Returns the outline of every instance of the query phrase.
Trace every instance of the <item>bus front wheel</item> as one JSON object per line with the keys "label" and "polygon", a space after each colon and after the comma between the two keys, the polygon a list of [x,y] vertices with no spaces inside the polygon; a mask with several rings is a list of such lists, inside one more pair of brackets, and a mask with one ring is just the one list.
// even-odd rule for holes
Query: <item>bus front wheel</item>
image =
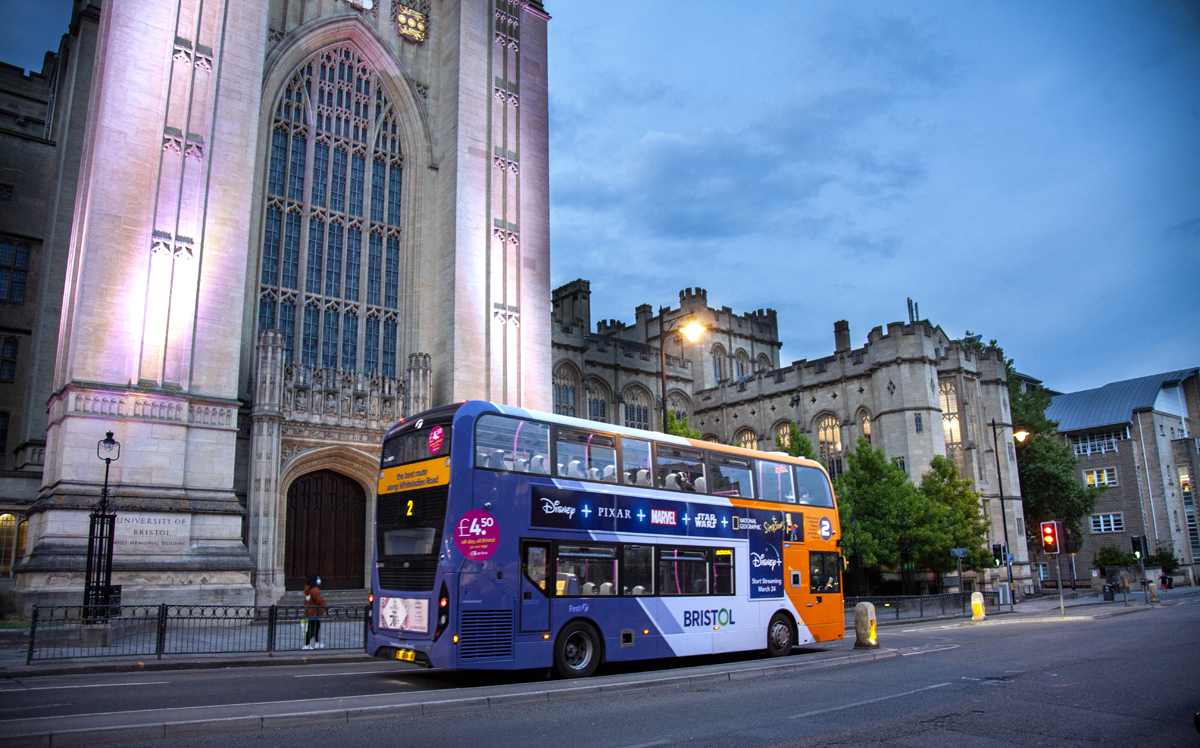
{"label": "bus front wheel", "polygon": [[774,657],[784,656],[790,653],[794,643],[793,628],[787,615],[778,611],[771,619],[768,627],[767,646],[767,652],[769,656]]}
{"label": "bus front wheel", "polygon": [[583,621],[575,621],[564,627],[557,640],[554,655],[554,673],[561,678],[575,678],[592,676],[599,664],[600,658],[600,638],[594,627]]}

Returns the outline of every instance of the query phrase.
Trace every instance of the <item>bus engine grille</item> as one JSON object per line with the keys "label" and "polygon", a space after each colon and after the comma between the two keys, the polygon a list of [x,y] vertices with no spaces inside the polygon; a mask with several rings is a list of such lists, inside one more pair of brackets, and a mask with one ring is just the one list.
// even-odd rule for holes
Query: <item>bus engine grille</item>
{"label": "bus engine grille", "polygon": [[461,636],[459,655],[462,659],[491,658],[509,658],[513,656],[513,614],[511,610],[462,611],[460,632]]}
{"label": "bus engine grille", "polygon": [[431,592],[434,588],[437,571],[436,562],[430,562],[426,564],[416,565],[410,568],[396,568],[389,565],[378,569],[380,589],[388,591]]}

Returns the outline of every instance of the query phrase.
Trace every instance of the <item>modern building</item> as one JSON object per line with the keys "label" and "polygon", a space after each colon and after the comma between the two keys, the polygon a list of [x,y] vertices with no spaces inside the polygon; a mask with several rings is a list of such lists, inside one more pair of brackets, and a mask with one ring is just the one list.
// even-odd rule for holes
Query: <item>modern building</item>
{"label": "modern building", "polygon": [[[1074,573],[1089,584],[1093,558],[1102,546],[1114,546],[1125,552],[1131,549],[1130,536],[1144,536],[1151,553],[1162,547],[1174,552],[1191,584],[1200,570],[1200,543],[1194,503],[1194,482],[1200,463],[1197,453],[1200,425],[1200,369],[1191,368],[1107,384],[1098,388],[1055,396],[1045,415],[1058,423],[1059,434],[1071,445],[1078,460],[1075,476],[1086,485],[1104,487],[1092,515],[1084,520]],[[1055,577],[1054,564],[1044,563],[1041,574]],[[1072,579],[1064,568],[1063,580]]]}
{"label": "modern building", "polygon": [[[910,301],[909,320],[871,329],[864,344],[853,347],[848,322],[834,323],[834,353],[781,365],[777,315],[772,309],[736,314],[728,307],[710,308],[705,288],[680,290],[678,308],[638,306],[632,326],[613,320],[599,321],[591,333],[590,282],[578,279],[554,290],[551,310],[555,411],[599,421],[652,430],[661,430],[661,348],[666,343],[667,408],[687,419],[707,440],[764,450],[775,450],[775,435],[785,435],[792,421],[810,439],[833,474],[843,470],[845,455],[863,436],[918,480],[936,454],[953,459],[963,476],[973,479],[991,523],[988,542],[1003,543],[1007,537],[1014,559],[1014,579],[1018,592],[1033,592],[1012,433],[1005,364],[1001,352],[972,339],[956,340],[917,313]],[[708,329],[694,344],[673,332],[691,317]],[[975,586],[993,588],[1001,582],[1001,570],[991,570],[970,580]]]}
{"label": "modern building", "polygon": [[369,531],[382,430],[403,414],[453,400],[483,398],[541,409],[550,409],[547,63],[547,16],[539,0],[349,0],[161,3],[148,0],[76,0],[68,33],[40,74],[0,68],[0,343],[0,471],[0,554],[22,605],[80,602],[89,522],[105,477],[96,445],[110,430],[122,448],[109,478],[118,512],[114,579],[126,602],[270,603],[318,569],[329,588],[364,588],[374,538]]}

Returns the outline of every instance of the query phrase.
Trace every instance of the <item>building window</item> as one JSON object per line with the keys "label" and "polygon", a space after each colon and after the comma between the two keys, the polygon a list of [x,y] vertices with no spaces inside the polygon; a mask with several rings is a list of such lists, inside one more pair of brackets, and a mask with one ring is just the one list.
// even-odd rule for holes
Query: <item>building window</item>
{"label": "building window", "polygon": [[1123,513],[1117,512],[1092,515],[1091,520],[1092,532],[1096,534],[1103,533],[1109,533],[1124,532],[1123,517]]}
{"label": "building window", "polygon": [[840,475],[843,471],[841,434],[839,420],[833,414],[827,414],[819,419],[817,423],[818,445],[818,454],[832,476]]}
{"label": "building window", "polygon": [[954,462],[960,475],[964,473],[963,454],[963,442],[962,423],[959,413],[959,403],[955,384],[953,380],[946,379],[939,382],[939,392],[946,451],[946,457]]}
{"label": "building window", "polygon": [[6,461],[8,452],[7,447],[7,439],[9,427],[10,414],[7,412],[0,411],[0,467],[4,466]]}
{"label": "building window", "polygon": [[0,381],[7,382],[15,382],[18,348],[18,338],[14,337],[6,337],[0,347]]}
{"label": "building window", "polygon": [[722,346],[718,345],[713,347],[711,354],[712,358],[713,384],[714,386],[725,379],[724,372],[724,362],[726,355]]}
{"label": "building window", "polygon": [[758,439],[756,433],[751,429],[743,429],[735,436],[735,443],[740,447],[751,450],[757,450]]}
{"label": "building window", "polygon": [[1177,467],[1178,480],[1184,507],[1186,525],[1192,552],[1193,559],[1200,558],[1200,528],[1198,528],[1194,505],[1194,499],[1189,467]]}
{"label": "building window", "polygon": [[923,432],[923,425],[922,416],[919,414],[914,414],[914,422],[915,430],[918,434]]}
{"label": "building window", "polygon": [[893,459],[894,464],[902,471],[906,471],[906,465],[904,457],[897,457]]}
{"label": "building window", "polygon": [[682,424],[690,415],[690,403],[686,397],[679,393],[671,393],[668,397],[668,409],[678,422]]}
{"label": "building window", "polygon": [[1101,486],[1117,486],[1117,471],[1115,467],[1111,467],[1084,471],[1084,481],[1086,485],[1090,487]]}
{"label": "building window", "polygon": [[649,397],[645,391],[639,388],[634,388],[625,392],[625,425],[629,427],[646,430],[650,430],[650,416]]}
{"label": "building window", "polygon": [[30,245],[3,239],[0,243],[0,301],[19,302],[24,302],[30,256]]}
{"label": "building window", "polygon": [[775,436],[777,443],[786,449],[791,449],[791,422],[785,421],[777,425],[775,429]]}
{"label": "building window", "polygon": [[749,359],[746,353],[739,350],[736,355],[736,376],[740,379],[746,376],[750,373],[750,364]]}
{"label": "building window", "polygon": [[578,387],[578,380],[574,368],[567,364],[562,364],[555,371],[553,380],[554,412],[559,415],[576,416],[576,394]]}
{"label": "building window", "polygon": [[587,412],[587,417],[591,420],[599,422],[608,422],[607,408],[608,392],[605,386],[594,380],[586,382]]}
{"label": "building window", "polygon": [[2,513],[0,517],[0,577],[12,577],[12,568],[17,542],[18,517],[11,513]]}
{"label": "building window", "polygon": [[1129,429],[1126,427],[1120,430],[1100,432],[1072,437],[1075,455],[1082,456],[1093,454],[1105,454],[1109,452],[1118,452],[1118,442],[1129,439]]}
{"label": "building window", "polygon": [[872,427],[870,415],[867,411],[864,410],[859,413],[860,432],[862,437],[867,441],[869,446],[872,442],[871,429]]}
{"label": "building window", "polygon": [[[369,62],[347,45],[320,51],[301,66],[284,87],[275,106],[266,174],[266,207],[261,252],[259,329],[274,327],[284,330],[288,360],[298,353],[301,365],[357,370],[361,350],[364,370],[395,378],[400,327],[400,257],[402,157],[396,111]],[[293,351],[296,323],[302,324],[301,351]],[[296,308],[305,309],[303,321],[295,319]]]}

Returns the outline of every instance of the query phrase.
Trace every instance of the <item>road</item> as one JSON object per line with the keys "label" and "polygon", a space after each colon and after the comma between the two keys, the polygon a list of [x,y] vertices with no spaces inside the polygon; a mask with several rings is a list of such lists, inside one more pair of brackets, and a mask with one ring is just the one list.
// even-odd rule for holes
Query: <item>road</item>
{"label": "road", "polygon": [[[340,748],[380,745],[503,745],[614,748],[684,745],[749,746],[872,745],[896,746],[1099,745],[1196,746],[1200,740],[1190,721],[1200,706],[1200,596],[1190,596],[1165,607],[1125,609],[1107,607],[1070,611],[1069,617],[996,617],[981,625],[919,623],[880,629],[882,645],[900,650],[900,656],[869,663],[692,687],[608,694],[568,701],[333,725],[306,725],[298,717],[296,729],[274,729],[171,741],[171,745],[236,747],[335,743]],[[11,728],[31,718],[199,705],[295,701],[290,711],[303,712],[308,699],[439,690],[498,683],[533,689],[547,686],[533,674],[482,676],[476,674],[400,671],[391,663],[32,678],[0,686],[0,727]],[[792,655],[795,661],[831,654],[808,652]]]}

